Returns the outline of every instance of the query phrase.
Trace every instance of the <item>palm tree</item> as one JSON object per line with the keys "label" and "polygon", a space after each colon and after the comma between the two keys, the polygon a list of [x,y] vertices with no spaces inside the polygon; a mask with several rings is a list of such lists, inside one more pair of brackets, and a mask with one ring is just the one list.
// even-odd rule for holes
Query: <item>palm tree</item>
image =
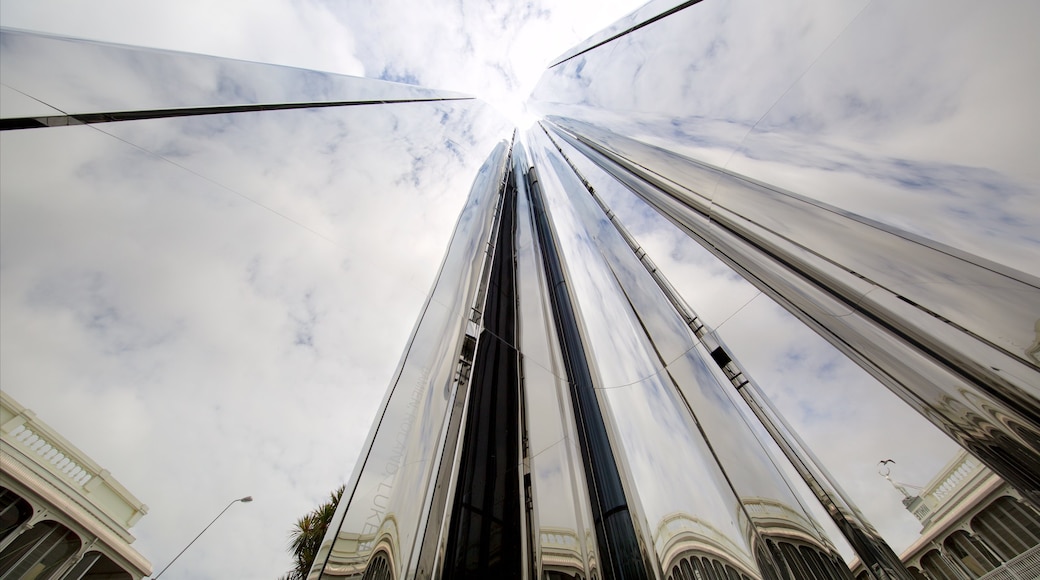
{"label": "palm tree", "polygon": [[299,518],[290,532],[290,537],[289,549],[292,553],[294,558],[294,568],[282,580],[305,580],[313,563],[326,531],[332,520],[337,506],[344,492],[345,486],[341,486],[331,493],[328,500],[304,516]]}

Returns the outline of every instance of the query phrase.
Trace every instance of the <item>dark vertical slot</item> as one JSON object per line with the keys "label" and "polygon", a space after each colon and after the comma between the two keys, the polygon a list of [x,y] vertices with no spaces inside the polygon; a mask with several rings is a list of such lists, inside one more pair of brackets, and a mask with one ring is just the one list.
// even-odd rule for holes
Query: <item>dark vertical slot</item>
{"label": "dark vertical slot", "polygon": [[549,224],[536,174],[532,167],[529,190],[537,237],[541,248],[556,326],[569,383],[586,477],[588,482],[603,577],[607,580],[641,580],[649,577],[640,551],[639,544],[604,421],[595,392],[578,326],[576,315],[568,292],[560,258]]}
{"label": "dark vertical slot", "polygon": [[516,346],[516,305],[514,239],[515,190],[510,176],[503,194],[503,206],[483,316],[484,328],[479,338],[471,383],[459,473],[446,551],[444,578],[451,579],[520,578],[522,566],[521,522],[522,512],[519,466],[519,367]]}

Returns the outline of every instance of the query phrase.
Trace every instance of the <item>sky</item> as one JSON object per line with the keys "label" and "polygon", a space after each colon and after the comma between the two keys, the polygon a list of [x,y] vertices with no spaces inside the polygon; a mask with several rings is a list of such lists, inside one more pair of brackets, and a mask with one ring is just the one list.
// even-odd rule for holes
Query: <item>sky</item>
{"label": "sky", "polygon": [[[46,136],[22,132],[2,152],[5,167],[30,166],[45,158],[47,171],[5,182],[0,286],[3,290],[0,376],[4,389],[101,464],[150,508],[134,530],[137,548],[160,570],[229,500],[251,494],[256,501],[235,506],[166,573],[163,578],[277,578],[291,567],[286,545],[291,524],[347,479],[431,284],[472,177],[495,141],[510,130],[476,106],[443,106],[441,115],[392,110],[385,115],[282,113],[215,126],[208,121],[147,121],[66,132],[59,147]],[[552,58],[639,6],[640,2],[274,2],[168,3],[1,1],[0,24],[8,27],[348,74],[474,94],[519,126],[531,121],[522,105]],[[617,190],[611,198],[642,243],[695,310],[719,331],[762,386],[781,385],[769,393],[898,552],[916,538],[917,523],[899,504],[900,494],[876,474],[877,460],[894,458],[893,477],[921,486],[955,454],[955,447],[861,370],[654,213]],[[271,156],[249,142],[259,136],[280,142],[285,155]],[[451,147],[416,138],[435,129],[450,135]],[[334,151],[309,151],[315,134],[338,144]],[[161,187],[141,176],[150,172],[170,178]],[[339,138],[351,125],[365,129],[361,137]],[[42,194],[49,191],[67,192],[55,200]],[[71,195],[72,183],[90,194]]]}

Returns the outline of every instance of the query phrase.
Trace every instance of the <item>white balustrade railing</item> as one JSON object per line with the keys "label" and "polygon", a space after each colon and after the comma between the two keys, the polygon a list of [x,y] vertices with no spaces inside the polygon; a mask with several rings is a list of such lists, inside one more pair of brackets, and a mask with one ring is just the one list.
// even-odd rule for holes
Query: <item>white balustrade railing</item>
{"label": "white balustrade railing", "polygon": [[4,462],[13,461],[12,468],[18,465],[58,485],[68,485],[66,494],[73,498],[82,498],[78,502],[99,515],[107,516],[114,531],[132,540],[128,531],[147,511],[147,507],[128,491],[105,470],[44,422],[39,420],[31,410],[25,408],[4,393],[0,392],[0,440],[4,445]]}
{"label": "white balustrade railing", "polygon": [[953,499],[974,481],[979,482],[987,470],[977,458],[962,451],[947,464],[920,492],[918,497],[908,499],[904,503],[921,522],[926,530],[958,503]]}
{"label": "white balustrade railing", "polygon": [[957,464],[949,466],[947,470],[943,473],[943,478],[935,481],[934,484],[925,489],[924,493],[933,497],[939,503],[956,492],[970,477],[981,465],[977,458],[964,453],[960,460]]}
{"label": "white balustrade railing", "polygon": [[36,455],[38,461],[52,466],[54,470],[66,477],[68,483],[81,488],[90,481],[96,474],[86,469],[42,436],[22,424],[14,428],[9,435],[15,441],[22,444],[26,453]]}

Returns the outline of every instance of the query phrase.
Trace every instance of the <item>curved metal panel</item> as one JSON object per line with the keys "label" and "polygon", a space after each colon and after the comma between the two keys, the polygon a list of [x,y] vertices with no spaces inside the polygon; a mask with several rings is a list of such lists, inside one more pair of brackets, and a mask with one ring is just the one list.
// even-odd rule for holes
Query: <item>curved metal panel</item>
{"label": "curved metal panel", "polygon": [[536,165],[554,176],[546,187],[568,272],[569,286],[581,308],[584,332],[601,402],[608,411],[614,439],[629,482],[625,486],[639,501],[642,531],[655,549],[655,567],[663,575],[692,554],[713,554],[720,562],[752,575],[797,577],[769,554],[768,539],[792,541],[834,562],[835,550],[819,531],[711,369],[711,359],[620,234],[616,231],[545,135],[536,129],[531,139]]}
{"label": "curved metal panel", "polygon": [[[592,368],[594,354],[589,348],[581,314],[581,299],[574,294],[565,257],[560,248],[573,233],[566,230],[559,232],[548,207],[553,203],[553,185],[560,176],[551,165],[541,163],[539,148],[532,151],[533,166],[528,176],[533,219],[543,260],[557,335],[570,388],[572,409],[575,417],[592,509],[601,563],[601,573],[604,578],[646,578],[651,567],[646,558],[646,548],[639,532],[638,518],[621,472],[623,459],[609,433],[607,417],[595,391],[597,385]],[[537,173],[534,167],[544,167]]]}
{"label": "curved metal panel", "polygon": [[[7,29],[0,30],[0,72],[8,88],[68,115],[111,112],[230,105],[304,103],[339,101],[378,101],[432,98],[457,98],[465,95],[378,80],[207,56],[87,41]],[[45,116],[36,108],[29,110],[4,104],[0,117]]]}
{"label": "curved metal panel", "polygon": [[454,501],[450,513],[441,578],[450,579],[480,579],[490,577],[519,580],[524,577],[525,528],[521,514],[523,504],[520,472],[522,465],[519,353],[517,349],[517,326],[514,246],[516,210],[516,189],[510,172],[502,188],[497,222],[486,281],[486,296],[479,319],[482,324],[472,365],[464,425],[462,429]]}
{"label": "curved metal panel", "polygon": [[[890,387],[897,394],[1035,501],[1040,484],[1040,361],[1036,349],[1040,288],[1036,273],[1039,179],[1025,152],[1040,149],[1036,129],[1032,113],[1040,49],[1025,23],[1038,16],[1033,5],[963,6],[885,2],[842,4],[809,1],[802,6],[748,0],[734,3],[700,3],[565,62],[547,72],[535,94],[559,133],[723,260]],[[870,48],[879,36],[890,39],[883,51]],[[984,135],[981,143],[953,136]]]}
{"label": "curved metal panel", "polygon": [[565,370],[556,340],[550,300],[539,247],[535,234],[526,182],[529,163],[523,146],[517,143],[514,147],[514,175],[517,182],[518,194],[516,251],[521,360],[525,393],[531,528],[531,549],[534,577],[561,575],[573,578],[592,578],[598,576],[599,560],[591,508],[583,470]]}
{"label": "curved metal panel", "polygon": [[507,143],[501,143],[490,155],[475,180],[440,271],[387,396],[386,402],[374,427],[368,449],[360,456],[353,481],[324,542],[311,577],[362,577],[370,560],[382,552],[393,578],[431,575],[433,570],[419,569],[412,553],[417,551],[434,488],[448,484],[435,478],[445,446],[456,447],[455,441],[445,440],[451,418],[462,412],[458,391],[464,391],[475,349],[475,337],[471,327],[472,309],[484,269],[485,253],[499,197],[497,193],[504,181],[508,150]]}
{"label": "curved metal panel", "polygon": [[[731,357],[730,352],[717,333],[705,324],[689,306],[597,192],[586,176],[578,169],[561,144],[549,135],[554,144],[584,184],[591,196],[697,339],[739,394],[743,401],[808,486],[867,567],[878,578],[910,578],[898,557],[853,504],[816,457],[776,410],[740,364]],[[610,179],[593,166],[593,171],[598,171],[598,186],[604,185],[601,179]],[[568,148],[572,155],[581,155],[572,148]]]}

